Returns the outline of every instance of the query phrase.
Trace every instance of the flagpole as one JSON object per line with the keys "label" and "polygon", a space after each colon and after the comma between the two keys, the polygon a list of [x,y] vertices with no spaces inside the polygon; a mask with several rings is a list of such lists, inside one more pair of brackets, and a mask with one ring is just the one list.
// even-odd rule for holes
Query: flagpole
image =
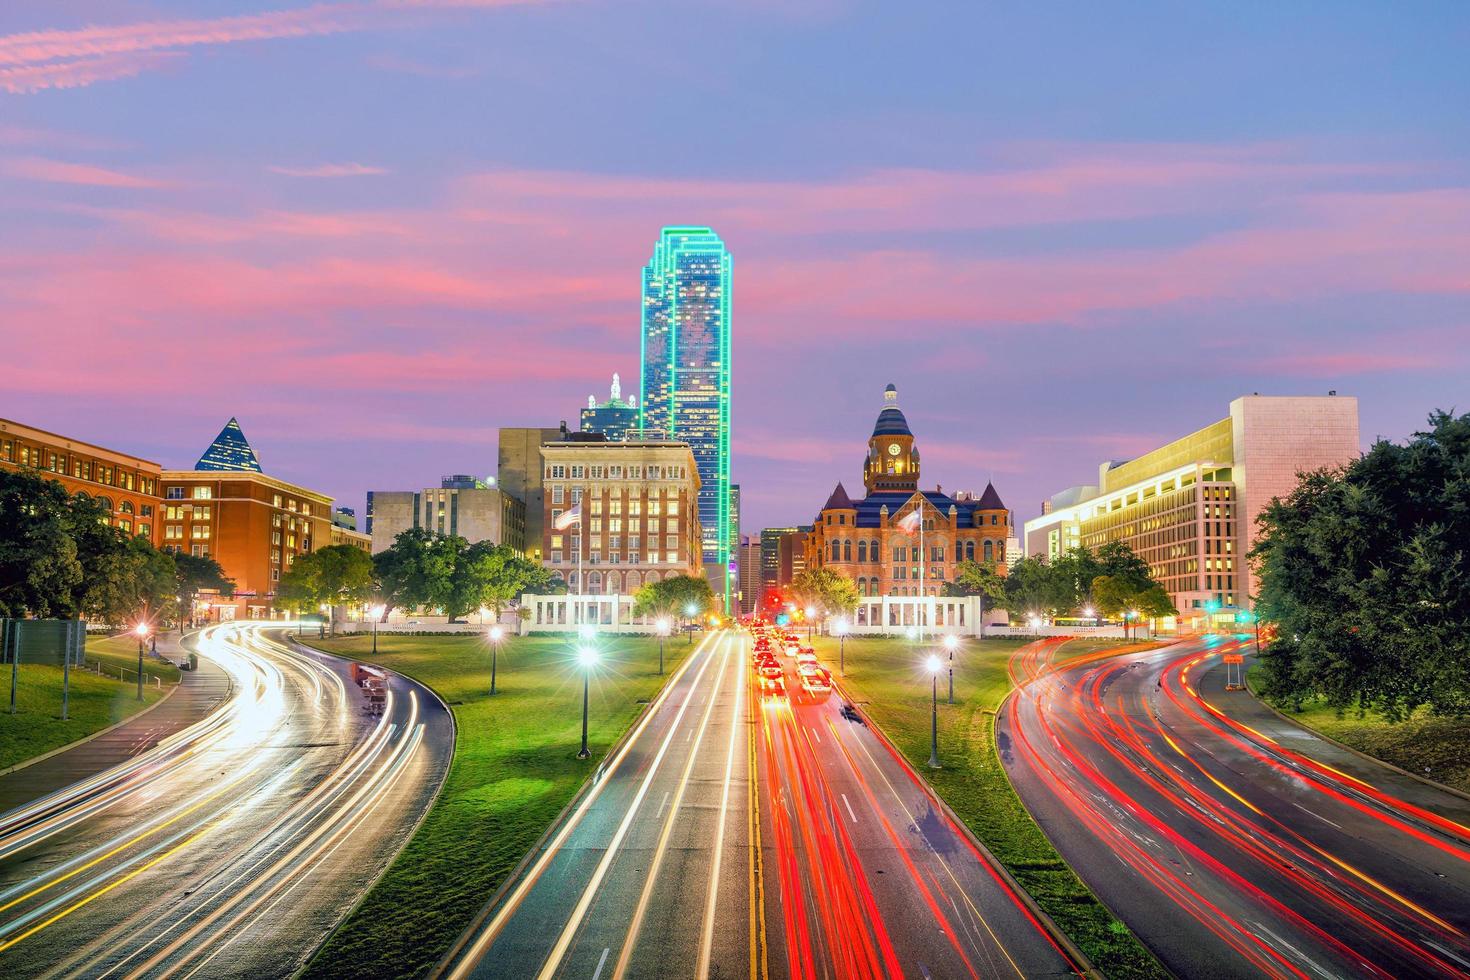
{"label": "flagpole", "polygon": [[580,626],[585,610],[584,601],[581,597],[585,595],[585,581],[583,567],[583,555],[587,545],[584,525],[581,513],[579,509],[577,519],[579,535],[578,564],[578,598],[576,622]]}
{"label": "flagpole", "polygon": [[925,637],[925,613],[927,606],[927,597],[925,587],[925,579],[927,559],[924,540],[924,525],[923,508],[925,499],[920,488],[919,515],[919,546],[921,563],[919,567],[920,583],[919,587],[920,605],[918,610],[919,622],[919,637],[921,644]]}

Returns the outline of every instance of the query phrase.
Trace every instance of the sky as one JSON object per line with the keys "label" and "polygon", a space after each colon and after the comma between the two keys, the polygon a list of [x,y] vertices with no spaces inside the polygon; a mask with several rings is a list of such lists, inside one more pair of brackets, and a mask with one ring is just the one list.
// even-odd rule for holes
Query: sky
{"label": "sky", "polygon": [[311,4],[278,0],[7,0],[0,8],[0,416],[184,468],[235,415],[270,473],[361,507],[365,491],[433,487],[444,473],[493,474],[497,427],[569,422],[616,370],[637,390],[640,273],[664,225],[711,225],[734,254],[733,479],[742,485],[744,531],[810,520],[839,478],[853,491],[884,385],[894,382],[923,456],[925,485],[978,490],[990,479],[1022,522],[1054,491],[1094,478],[1101,459],[1129,457],[1222,417],[1239,394],[1356,394],[1364,440],[1407,437],[1434,408],[1470,410],[1470,19],[1467,3],[904,3],[839,0],[351,0]]}

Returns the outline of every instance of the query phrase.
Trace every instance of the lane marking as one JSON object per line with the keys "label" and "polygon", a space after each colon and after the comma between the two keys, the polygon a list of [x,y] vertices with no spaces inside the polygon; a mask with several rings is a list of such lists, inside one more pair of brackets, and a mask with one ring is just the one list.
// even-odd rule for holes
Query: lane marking
{"label": "lane marking", "polygon": [[743,642],[735,660],[737,675],[735,682],[735,698],[730,718],[731,727],[727,750],[724,784],[721,798],[719,822],[714,847],[714,862],[710,877],[696,976],[700,980],[709,978],[716,909],[721,871],[726,827],[741,720],[742,697],[745,686],[742,665]]}
{"label": "lane marking", "polygon": [[845,793],[839,793],[852,821],[856,823],[858,818],[857,818]]}
{"label": "lane marking", "polygon": [[600,957],[596,968],[592,976],[592,980],[599,980],[600,975],[610,952],[610,947],[605,947]]}
{"label": "lane marking", "polygon": [[666,791],[664,794],[656,815],[656,819],[661,818],[669,800],[670,792]]}

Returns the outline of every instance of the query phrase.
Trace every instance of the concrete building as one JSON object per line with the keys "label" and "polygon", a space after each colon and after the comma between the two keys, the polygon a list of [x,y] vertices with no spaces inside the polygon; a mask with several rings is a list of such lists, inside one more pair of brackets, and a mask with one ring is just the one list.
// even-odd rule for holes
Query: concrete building
{"label": "concrete building", "polygon": [[372,491],[374,518],[371,538],[374,554],[391,547],[397,535],[412,528],[423,528],[441,535],[457,535],[472,544],[485,541],[509,547],[524,555],[526,544],[526,522],[525,503],[498,488],[487,487],[479,481],[468,487],[458,477],[445,477],[439,488],[428,488],[418,491]]}
{"label": "concrete building", "polygon": [[761,542],[759,537],[750,535],[742,535],[737,549],[738,581],[738,610],[741,615],[747,616],[753,613],[762,595],[761,574]]}
{"label": "concrete building", "polygon": [[813,525],[801,525],[790,533],[782,535],[778,542],[778,560],[776,589],[784,589],[791,584],[795,576],[807,568],[807,541],[813,530]]}
{"label": "concrete building", "polygon": [[760,549],[760,589],[761,595],[757,597],[757,602],[761,601],[766,591],[776,588],[781,580],[780,542],[782,538],[797,531],[796,526],[764,528],[759,535]]}
{"label": "concrete building", "polygon": [[702,532],[698,509],[699,476],[693,455],[687,443],[666,441],[617,441],[555,440],[541,444],[544,495],[542,563],[574,593],[631,594],[646,582],[682,575],[703,575]]}
{"label": "concrete building", "polygon": [[0,469],[11,471],[32,470],[61,484],[69,493],[89,496],[99,502],[111,515],[111,523],[123,531],[143,537],[155,544],[162,542],[157,516],[161,503],[159,480],[162,470],[160,464],[5,419],[0,419]]}
{"label": "concrete building", "polygon": [[840,481],[819,512],[806,542],[806,567],[827,567],[855,581],[860,596],[937,596],[953,581],[959,561],[967,560],[1006,566],[1006,542],[1012,531],[1009,512],[993,485],[988,484],[978,498],[965,491],[946,494],[937,486],[932,490],[920,490],[921,459],[914,437],[898,404],[896,387],[889,385],[867,446],[863,474],[866,496],[851,499]]}
{"label": "concrete building", "polygon": [[544,560],[542,549],[545,528],[543,524],[544,504],[541,449],[543,443],[559,439],[564,427],[502,427],[498,431],[497,488],[523,502],[525,517],[525,553],[529,559],[539,562]]}
{"label": "concrete building", "polygon": [[1333,394],[1301,397],[1245,396],[1230,402],[1229,416],[1132,460],[1101,463],[1096,485],[1070,488],[1053,498],[1043,515],[1025,523],[1026,554],[1054,556],[1077,543],[1094,549],[1110,541],[1124,541],[1138,554],[1173,597],[1185,626],[1203,628],[1213,605],[1219,622],[1229,622],[1237,609],[1250,608],[1256,585],[1246,557],[1255,543],[1255,519],[1272,498],[1290,494],[1302,472],[1345,464],[1359,455],[1358,400]]}
{"label": "concrete building", "polygon": [[609,400],[599,403],[594,396],[589,396],[587,407],[581,410],[579,430],[583,432],[603,434],[610,441],[620,441],[638,433],[638,412],[636,396],[629,396],[628,400],[623,400],[619,373],[613,373]]}

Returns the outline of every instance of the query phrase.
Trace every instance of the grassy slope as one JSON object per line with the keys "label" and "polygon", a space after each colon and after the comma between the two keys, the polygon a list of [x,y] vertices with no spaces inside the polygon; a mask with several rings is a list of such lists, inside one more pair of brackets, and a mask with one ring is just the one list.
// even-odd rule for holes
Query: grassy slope
{"label": "grassy slope", "polygon": [[[1348,711],[1340,717],[1335,709],[1320,703],[1308,703],[1300,713],[1284,707],[1282,712],[1294,721],[1366,754],[1465,792],[1470,792],[1470,719],[1460,720],[1433,717],[1421,714],[1394,725],[1373,712],[1360,717]],[[1255,684],[1261,665],[1253,664],[1247,677]]]}
{"label": "grassy slope", "polygon": [[135,700],[135,685],[76,669],[70,671],[69,720],[60,720],[63,668],[21,662],[17,688],[17,715],[8,714],[10,665],[0,665],[0,684],[5,689],[0,695],[0,771],[108,727],[159,700],[169,689],[145,688],[145,701]]}
{"label": "grassy slope", "polygon": [[[512,638],[505,643],[499,661],[497,696],[489,697],[490,654],[478,637],[380,637],[377,662],[411,676],[434,689],[453,709],[457,727],[455,754],[443,790],[418,831],[365,900],[307,967],[306,978],[419,977],[434,965],[565,806],[610,747],[638,717],[665,680],[657,675],[657,642],[647,638],[607,638],[599,644],[604,659],[593,680],[589,715],[591,760],[579,761],[582,686],[568,640],[557,638]],[[337,655],[368,659],[370,639],[344,638],[311,643]],[[692,647],[673,639],[665,647],[669,673]]]}
{"label": "grassy slope", "polygon": [[[1006,666],[1011,653],[1030,640],[1013,638],[967,641],[956,659],[954,706],[946,705],[947,677],[941,674],[939,692],[939,750],[943,769],[928,771],[931,682],[918,666],[922,656],[904,639],[848,639],[846,687],[918,770],[922,771],[936,791],[1065,932],[1111,978],[1167,976],[1154,958],[1082,883],[1060,857],[1014,793],[995,750],[994,713],[1011,689]],[[1063,647],[1063,657],[1080,655],[1117,641],[1076,640]],[[836,641],[819,638],[817,648],[825,663],[837,663]]]}
{"label": "grassy slope", "polygon": [[[102,638],[88,638],[85,649],[85,657],[89,663],[102,662],[105,673],[117,678],[119,667],[126,668],[126,680],[136,684],[137,652],[137,639],[127,633],[114,636]],[[144,672],[147,684],[153,685],[157,677],[165,686],[179,682],[182,673],[171,662],[154,657],[145,651],[144,662]]]}

